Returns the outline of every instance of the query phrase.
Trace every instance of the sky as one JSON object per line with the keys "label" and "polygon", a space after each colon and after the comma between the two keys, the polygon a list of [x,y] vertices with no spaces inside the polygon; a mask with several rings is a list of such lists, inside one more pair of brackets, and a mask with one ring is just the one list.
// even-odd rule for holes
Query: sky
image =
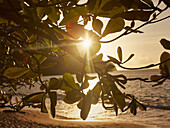
{"label": "sky", "polygon": [[[147,25],[140,29],[140,30],[144,32],[145,33],[135,33],[127,35],[113,42],[106,44],[102,44],[102,46],[98,54],[102,52],[104,56],[103,59],[106,60],[108,59],[107,56],[108,55],[115,57],[117,57],[117,48],[119,45],[122,49],[123,53],[123,60],[126,60],[129,56],[131,53],[135,54],[135,56],[128,62],[123,66],[130,67],[136,67],[143,66],[160,62],[160,56],[165,50],[161,45],[159,41],[163,38],[170,40],[170,18],[163,21],[152,24]],[[111,34],[105,37],[103,40],[108,40],[112,39],[121,33],[114,33],[116,34]],[[170,10],[169,8],[166,12],[159,16],[161,17],[159,18],[167,16],[170,14]],[[108,20],[106,19],[100,19],[105,22],[103,23],[106,25]],[[135,27],[137,27],[138,24],[143,23],[138,21]],[[86,28],[89,28],[91,26],[86,26]]]}

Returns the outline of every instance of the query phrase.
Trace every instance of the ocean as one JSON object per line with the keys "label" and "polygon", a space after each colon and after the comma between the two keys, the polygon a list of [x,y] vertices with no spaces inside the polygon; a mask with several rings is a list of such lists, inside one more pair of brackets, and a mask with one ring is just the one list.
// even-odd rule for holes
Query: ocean
{"label": "ocean", "polygon": [[[134,80],[136,81],[128,81],[126,85],[125,84],[126,89],[123,91],[130,94],[134,94],[137,99],[147,106],[147,111],[142,111],[138,109],[137,111],[137,115],[135,116],[131,114],[129,109],[127,112],[119,112],[118,116],[116,116],[114,111],[112,110],[105,110],[102,106],[101,101],[97,104],[96,105],[92,105],[91,110],[88,117],[87,121],[94,120],[102,120],[125,121],[145,124],[150,125],[154,125],[158,127],[159,128],[170,128],[170,80],[168,80],[161,85],[153,87],[151,86],[155,83],[145,83],[138,80]],[[62,101],[63,96],[64,98],[64,93],[61,91],[57,91],[58,95],[58,99],[56,109],[56,117],[65,120],[81,120],[80,117],[80,111],[77,107],[77,103],[73,104],[67,104]],[[136,78],[134,77],[148,78],[152,75],[159,74],[159,70],[157,69],[150,69],[152,70],[124,71],[120,71],[112,72],[112,74],[123,74],[127,76],[127,78]],[[28,94],[39,90],[39,86],[38,83],[35,87],[30,90],[23,88],[17,92],[21,93]],[[93,88],[93,86],[97,81],[97,79],[96,79],[89,81],[90,83],[90,87]],[[42,78],[44,79],[42,80],[50,79],[51,77],[55,77],[59,78],[62,76],[47,76]],[[48,107],[49,109],[49,98],[47,101]],[[96,75],[94,74],[88,74],[91,75]]]}

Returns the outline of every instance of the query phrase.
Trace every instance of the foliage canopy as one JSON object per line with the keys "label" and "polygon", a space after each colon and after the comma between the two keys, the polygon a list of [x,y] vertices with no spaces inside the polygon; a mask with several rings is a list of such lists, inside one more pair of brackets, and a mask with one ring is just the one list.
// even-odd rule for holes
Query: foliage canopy
{"label": "foliage canopy", "polygon": [[[108,72],[115,68],[115,64],[124,69],[139,69],[148,68],[159,65],[161,72],[160,76],[152,75],[150,80],[157,83],[153,86],[161,84],[166,80],[170,78],[170,55],[168,52],[164,52],[161,56],[161,62],[157,64],[152,64],[144,67],[136,68],[129,68],[123,67],[123,64],[130,60],[134,55],[133,53],[124,61],[122,47],[118,47],[117,51],[119,60],[111,56],[108,56],[109,60],[104,62],[102,59],[103,55],[101,54],[97,56],[96,53],[101,49],[101,43],[109,43],[131,33],[144,33],[138,29],[149,24],[158,22],[169,18],[169,16],[161,19],[157,19],[158,16],[169,8],[170,4],[169,0],[159,0],[158,3],[153,3],[152,0],[87,0],[86,3],[80,4],[79,0],[0,0],[0,51],[1,55],[0,60],[0,88],[9,88],[9,91],[16,93],[16,103],[11,103],[12,94],[1,91],[0,96],[0,107],[9,107],[17,111],[19,111],[26,106],[31,106],[35,108],[40,108],[41,112],[48,113],[45,102],[48,94],[50,101],[50,112],[53,118],[55,117],[55,107],[57,104],[57,90],[63,90],[65,93],[64,102],[71,104],[78,102],[77,106],[81,110],[80,117],[84,120],[87,118],[92,104],[97,104],[100,98],[105,109],[114,109],[117,116],[119,108],[122,112],[130,109],[130,112],[136,115],[138,106],[142,110],[146,110],[146,107],[141,103],[131,94],[122,93],[118,86],[125,89],[124,84],[127,84],[128,78],[123,75],[112,75]],[[77,60],[82,63],[82,71],[76,73],[76,81],[70,73],[65,73],[62,78],[52,78],[48,81],[44,81],[40,78],[43,76],[41,69],[47,69],[57,63],[58,59],[65,57],[69,54]],[[32,88],[37,81],[41,84],[41,92],[33,93],[26,96],[20,96],[16,90],[23,86]],[[87,58],[87,51],[83,58],[78,52],[76,45],[86,39],[87,35],[92,41],[88,53],[89,58]],[[90,61],[90,66],[94,66],[94,72],[98,74],[98,82],[93,89],[88,91],[87,94],[83,91],[89,87],[89,81],[96,77],[91,77],[86,73],[90,72],[87,67]],[[108,41],[101,41],[103,37],[116,32],[123,32],[117,37]],[[170,42],[162,38],[161,43],[165,49],[170,50]],[[103,22],[100,17],[108,18],[109,20],[105,28],[103,28]],[[89,22],[92,22],[92,30],[88,30],[84,28]],[[42,64],[50,57],[55,58],[52,63]],[[137,20],[143,23],[143,24],[139,26],[134,25]],[[161,9],[159,4],[164,4],[165,8]],[[145,79],[139,79],[145,82],[150,81]],[[131,21],[130,25],[127,25],[127,21]],[[126,101],[130,101],[129,105],[126,105]]]}

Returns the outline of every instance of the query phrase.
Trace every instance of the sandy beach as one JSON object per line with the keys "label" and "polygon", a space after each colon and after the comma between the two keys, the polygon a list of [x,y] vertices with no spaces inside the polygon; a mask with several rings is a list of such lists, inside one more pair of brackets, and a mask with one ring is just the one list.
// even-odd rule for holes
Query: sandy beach
{"label": "sandy beach", "polygon": [[[49,114],[45,114],[37,111],[31,110],[24,110],[24,111],[20,113],[11,111],[12,110],[6,109],[0,109],[0,128],[151,128],[152,126],[141,124],[137,124],[128,122],[112,121],[107,120],[105,121],[101,120],[91,121],[75,120],[71,120],[61,119],[57,117],[54,119],[50,118],[50,116]],[[154,126],[153,126],[153,127],[157,128]]]}

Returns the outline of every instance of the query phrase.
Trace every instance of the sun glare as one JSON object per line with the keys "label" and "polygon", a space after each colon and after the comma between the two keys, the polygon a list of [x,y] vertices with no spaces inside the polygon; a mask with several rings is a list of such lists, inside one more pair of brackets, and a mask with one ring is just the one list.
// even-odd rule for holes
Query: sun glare
{"label": "sun glare", "polygon": [[89,47],[91,43],[89,39],[85,39],[87,40],[83,41],[83,45],[85,48],[89,48]]}

